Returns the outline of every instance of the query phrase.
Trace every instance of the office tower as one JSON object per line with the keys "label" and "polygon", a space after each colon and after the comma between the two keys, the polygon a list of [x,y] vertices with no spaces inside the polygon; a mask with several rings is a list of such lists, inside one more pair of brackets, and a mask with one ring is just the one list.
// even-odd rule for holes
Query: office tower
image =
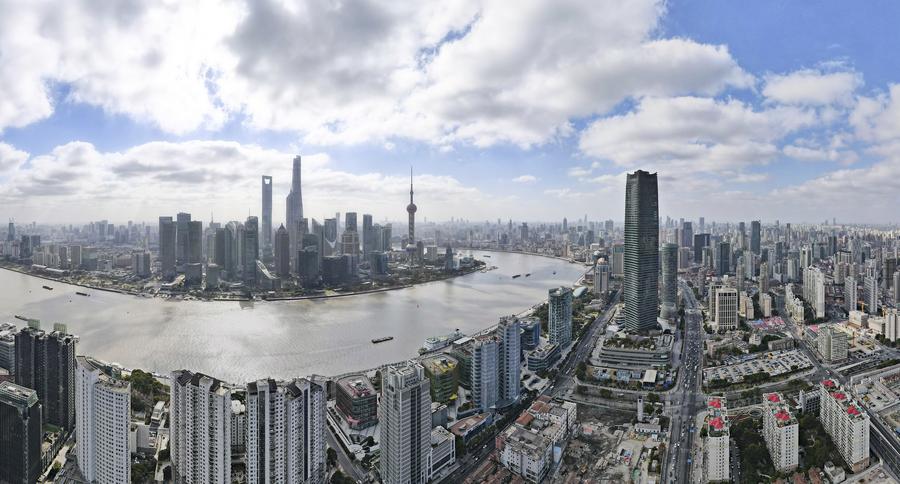
{"label": "office tower", "polygon": [[286,199],[286,224],[290,239],[290,251],[291,257],[297,253],[300,234],[299,226],[303,216],[303,209],[301,185],[301,158],[298,154],[293,160],[293,167],[291,189]]}
{"label": "office tower", "polygon": [[816,340],[818,352],[821,358],[827,363],[832,363],[845,360],[848,354],[848,345],[847,334],[834,328],[832,325],[819,326],[819,332]]}
{"label": "office tower", "polygon": [[174,481],[188,484],[201,484],[225,482],[231,482],[231,448],[233,443],[231,422],[232,416],[231,390],[218,380],[200,373],[195,373],[185,370],[179,370],[171,373],[170,430],[170,451]]}
{"label": "office tower", "polygon": [[678,246],[673,243],[665,243],[662,248],[662,286],[661,309],[660,317],[667,319],[674,318],[677,314],[677,272],[678,270],[677,257]]}
{"label": "office tower", "polygon": [[242,277],[245,283],[252,286],[256,284],[257,278],[257,262],[259,253],[258,238],[258,219],[254,216],[249,216],[244,225],[242,251],[243,270]]}
{"label": "office tower", "polygon": [[374,239],[372,214],[363,214],[362,234],[362,258],[365,260],[369,253],[374,250]]}
{"label": "office tower", "polygon": [[457,398],[458,394],[458,360],[444,353],[437,353],[437,354],[424,358],[420,362],[425,370],[425,374],[430,383],[430,393],[432,402],[439,402],[448,405],[453,405]]}
{"label": "office tower", "polygon": [[707,431],[703,447],[706,482],[730,481],[730,424],[724,397],[708,397],[707,402],[707,414],[704,425]]}
{"label": "office tower", "polygon": [[558,344],[562,350],[572,342],[572,320],[573,296],[571,288],[565,287],[561,287],[549,290],[548,307],[548,335],[550,343]]}
{"label": "office tower", "polygon": [[289,276],[291,271],[290,256],[290,237],[287,231],[283,225],[281,225],[275,234],[275,270],[278,277],[284,278]]}
{"label": "office tower", "polygon": [[345,232],[349,231],[352,232],[358,232],[357,219],[357,212],[346,212],[345,215]]}
{"label": "office tower", "polygon": [[165,278],[173,278],[176,272],[176,225],[171,216],[161,216],[159,219],[159,257],[162,276]]}
{"label": "office tower", "polygon": [[430,476],[429,455],[431,447],[431,399],[429,393],[429,384],[425,376],[423,366],[410,361],[402,364],[389,366],[385,369],[382,379],[382,395],[379,409],[380,431],[380,473],[384,484],[425,484]]}
{"label": "office tower", "polygon": [[499,371],[500,345],[498,340],[493,337],[484,337],[476,340],[472,348],[472,358],[470,371],[472,398],[475,407],[485,411],[495,406],[499,397]]}
{"label": "office tower", "polygon": [[657,175],[639,170],[627,175],[625,213],[625,238],[624,271],[625,329],[632,332],[646,331],[656,327],[659,260],[659,221]]}
{"label": "office tower", "polygon": [[76,360],[77,371],[75,388],[76,406],[76,451],[78,466],[86,481],[100,484],[131,483],[131,466],[129,444],[129,433],[131,421],[131,387],[129,382],[120,379],[98,362],[87,357],[79,356]]}
{"label": "office tower", "polygon": [[610,267],[607,263],[598,261],[594,267],[594,294],[597,296],[606,295],[609,290]]}
{"label": "office tower", "polygon": [[354,230],[347,229],[341,236],[341,253],[349,258],[349,271],[352,276],[356,274],[360,258],[359,257],[359,234]]}
{"label": "office tower", "polygon": [[188,263],[194,264],[198,263],[202,263],[202,252],[203,240],[202,221],[190,221],[188,225],[189,232],[188,235],[189,248],[188,257]]}
{"label": "office tower", "polygon": [[8,226],[7,239],[8,243],[14,241],[16,236],[15,229],[15,225],[13,221],[9,221]]}
{"label": "office tower", "polygon": [[815,318],[823,318],[825,315],[825,275],[818,267],[808,267],[804,269],[804,297],[813,309]]}
{"label": "office tower", "polygon": [[42,410],[36,391],[8,382],[0,382],[0,483],[30,484],[36,482],[42,471],[41,458],[42,432]]}
{"label": "office tower", "polygon": [[145,278],[151,276],[151,258],[150,251],[136,250],[131,253],[131,264],[132,272],[136,277]]}
{"label": "office tower", "polygon": [[415,243],[415,216],[417,208],[413,200],[413,175],[412,168],[411,166],[410,175],[410,202],[407,207],[408,217],[408,244],[411,245]]}
{"label": "office tower", "polygon": [[176,217],[176,267],[181,271],[183,265],[189,262],[190,252],[190,230],[191,214],[187,213],[178,213]]}
{"label": "office tower", "polygon": [[691,248],[693,245],[693,240],[694,236],[692,226],[692,222],[683,222],[681,229],[681,238],[678,242],[679,246]]}
{"label": "office tower", "polygon": [[760,255],[761,237],[761,225],[760,221],[751,221],[750,246],[750,250],[753,254]]}
{"label": "office tower", "polygon": [[896,271],[893,275],[893,287],[892,285],[893,293],[893,301],[895,306],[900,306],[900,271]]}
{"label": "office tower", "polygon": [[73,429],[75,416],[74,374],[76,337],[66,333],[65,325],[54,325],[54,331],[48,334],[29,323],[29,327],[21,329],[15,338],[16,384],[35,390],[43,408],[42,413],[45,422],[68,430]]}
{"label": "office tower", "polygon": [[715,247],[715,265],[717,276],[722,277],[730,272],[730,265],[732,253],[730,244],[727,242],[718,242]]}
{"label": "office tower", "polygon": [[787,404],[780,393],[765,393],[762,400],[764,406],[763,413],[763,435],[774,466],[779,473],[787,474],[797,468],[799,461],[799,430],[798,421],[792,413],[791,407]]}
{"label": "office tower", "polygon": [[[71,266],[73,269],[77,269],[81,268],[82,264],[82,247],[79,245],[70,246],[70,254]],[[174,245],[172,247],[174,250]],[[149,227],[146,228],[149,230]],[[171,254],[174,255],[174,252]]]}
{"label": "office tower", "polygon": [[694,263],[701,264],[703,260],[702,256],[704,248],[709,247],[710,243],[710,234],[706,233],[700,233],[694,235],[693,245],[693,249]]}
{"label": "office tower", "polygon": [[613,277],[622,277],[624,272],[624,260],[625,248],[624,244],[619,243],[615,243],[612,247],[611,269]]}
{"label": "office tower", "polygon": [[769,292],[770,279],[769,262],[762,262],[760,265],[760,269],[758,278],[759,286],[759,291],[764,294]]}
{"label": "office tower", "polygon": [[521,354],[521,329],[519,320],[514,317],[503,317],[497,328],[497,333],[500,339],[499,376],[499,397],[501,401],[510,402],[517,400],[519,396],[521,380],[520,372],[521,368],[520,362]]}
{"label": "office tower", "polygon": [[868,415],[860,404],[853,398],[852,393],[840,387],[835,380],[827,379],[820,384],[820,396],[819,419],[827,433],[831,436],[833,442],[846,463],[850,466],[854,474],[868,467],[870,451],[870,420]]}
{"label": "office tower", "polygon": [[877,314],[879,309],[879,290],[877,282],[877,277],[873,275],[866,275],[864,279],[864,294],[866,309],[869,314]]}
{"label": "office tower", "polygon": [[739,222],[738,229],[738,243],[736,248],[742,250],[747,250],[746,237],[746,227],[745,222]]}
{"label": "office tower", "polygon": [[851,276],[847,276],[844,280],[844,305],[845,309],[848,313],[851,311],[857,310],[858,304],[857,282],[855,277]]}
{"label": "office tower", "polygon": [[[378,395],[368,377],[363,374],[356,374],[343,377],[335,382],[335,389],[336,393],[335,404],[337,409],[352,430],[362,430],[376,425],[378,421]],[[447,373],[456,376],[455,367]]]}
{"label": "office tower", "polygon": [[737,329],[738,323],[738,291],[734,288],[723,288],[716,289],[715,294],[715,326],[715,330],[733,330]]}
{"label": "office tower", "polygon": [[272,177],[264,174],[261,179],[262,200],[261,233],[262,236],[261,241],[264,260],[269,260],[272,256],[273,245],[272,207],[273,196],[272,189]]}
{"label": "office tower", "polygon": [[211,262],[217,265],[221,268],[224,268],[226,264],[226,241],[225,243],[226,232],[226,228],[217,228],[214,232],[214,250],[211,258]]}
{"label": "office tower", "polygon": [[334,218],[324,219],[323,227],[324,243],[322,254],[322,257],[335,255],[338,251],[338,238],[337,219]]}
{"label": "office tower", "polygon": [[15,336],[17,332],[16,326],[11,323],[0,323],[0,368],[7,370],[10,375],[15,374]]}
{"label": "office tower", "polygon": [[247,482],[251,484],[273,483],[298,484],[324,484],[326,475],[326,390],[323,383],[307,379],[296,379],[290,382],[279,382],[269,379],[247,384],[247,445],[246,458]]}

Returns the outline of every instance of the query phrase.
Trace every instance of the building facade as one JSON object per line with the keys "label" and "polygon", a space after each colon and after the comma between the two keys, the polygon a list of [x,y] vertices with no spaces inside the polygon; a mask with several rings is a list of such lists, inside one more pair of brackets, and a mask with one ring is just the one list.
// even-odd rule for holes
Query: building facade
{"label": "building facade", "polygon": [[28,484],[36,482],[42,471],[41,462],[42,428],[41,404],[35,391],[9,382],[0,382],[0,479],[3,483]]}
{"label": "building facade", "polygon": [[225,386],[218,380],[200,373],[194,373],[184,370],[171,373],[170,430],[170,453],[175,481],[187,484],[203,484],[219,482],[229,482],[231,478],[232,416],[231,390]]}
{"label": "building facade", "polygon": [[798,421],[792,413],[791,407],[787,404],[780,393],[768,393],[763,395],[763,435],[773,463],[776,470],[781,473],[788,473],[797,468],[799,461],[799,430]]}
{"label": "building facade", "polygon": [[75,388],[76,410],[76,453],[78,466],[85,479],[89,482],[100,484],[112,484],[131,482],[131,464],[129,444],[129,435],[131,420],[131,384],[115,376],[110,368],[90,358],[79,356],[76,360],[77,371]]}
{"label": "building facade", "polygon": [[380,432],[380,473],[384,484],[424,484],[429,480],[431,473],[429,458],[431,450],[431,400],[429,392],[429,384],[422,366],[412,361],[403,364],[390,366],[386,368],[383,374],[381,404],[379,408]]}
{"label": "building facade", "polygon": [[659,220],[657,175],[639,170],[628,175],[626,185],[625,224],[624,279],[623,283],[625,306],[625,329],[634,332],[649,330],[657,326],[659,255]]}
{"label": "building facade", "polygon": [[819,419],[846,463],[851,467],[852,472],[856,473],[868,467],[870,450],[870,423],[869,416],[855,400],[849,392],[840,387],[834,380],[829,379],[823,381],[820,386],[820,408]]}
{"label": "building facade", "polygon": [[572,340],[572,322],[573,296],[571,288],[565,287],[559,287],[549,291],[548,308],[548,337],[551,343],[557,344],[562,348],[568,347]]}

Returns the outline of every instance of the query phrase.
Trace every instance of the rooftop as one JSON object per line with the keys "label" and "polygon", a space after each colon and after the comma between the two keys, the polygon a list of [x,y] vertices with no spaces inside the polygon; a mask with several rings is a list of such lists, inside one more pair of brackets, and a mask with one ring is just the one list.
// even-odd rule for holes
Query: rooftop
{"label": "rooftop", "polygon": [[422,365],[432,374],[442,374],[451,372],[456,368],[458,363],[456,359],[446,355],[437,355],[422,359]]}
{"label": "rooftop", "polygon": [[350,395],[356,398],[368,397],[375,395],[375,391],[374,387],[365,375],[360,374],[358,375],[352,375],[339,379],[337,383],[346,392]]}

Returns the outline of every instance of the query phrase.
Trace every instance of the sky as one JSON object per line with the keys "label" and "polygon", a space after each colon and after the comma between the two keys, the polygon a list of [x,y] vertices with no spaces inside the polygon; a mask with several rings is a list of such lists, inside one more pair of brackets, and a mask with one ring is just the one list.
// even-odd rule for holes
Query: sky
{"label": "sky", "polygon": [[408,199],[409,171],[413,166],[419,217],[430,219],[557,221],[566,218],[623,219],[625,174],[640,168],[659,173],[661,214],[691,219],[817,222],[833,218],[846,223],[900,222],[900,13],[900,1],[681,0],[451,0],[404,2],[373,0],[291,1],[263,0],[0,2],[0,216],[21,222],[82,223],[93,220],[148,221],[184,210],[201,219],[234,220],[260,214],[260,175],[274,176],[274,220],[283,221],[293,156],[302,154],[305,216],[321,219],[347,210],[374,214],[375,220],[403,220]]}

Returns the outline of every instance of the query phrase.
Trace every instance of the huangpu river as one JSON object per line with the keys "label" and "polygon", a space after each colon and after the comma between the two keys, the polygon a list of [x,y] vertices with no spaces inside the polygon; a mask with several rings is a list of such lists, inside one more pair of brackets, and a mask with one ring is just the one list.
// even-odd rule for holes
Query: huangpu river
{"label": "huangpu river", "polygon": [[[473,251],[473,255],[497,269],[387,292],[314,300],[233,302],[180,301],[132,296],[78,287],[0,269],[0,322],[11,322],[21,327],[26,324],[13,315],[40,319],[43,329],[51,330],[54,323],[65,323],[70,332],[79,336],[77,352],[128,367],[164,373],[178,369],[200,371],[229,382],[242,383],[265,377],[284,378],[313,374],[332,375],[369,368],[415,356],[427,337],[446,334],[458,329],[467,334],[495,325],[500,316],[518,313],[545,299],[550,288],[574,283],[584,271],[584,266],[546,257],[509,253]],[[372,338],[392,336],[390,341],[373,345]],[[77,296],[75,291],[89,292],[90,297]],[[51,291],[41,288],[44,284],[55,288]]]}

